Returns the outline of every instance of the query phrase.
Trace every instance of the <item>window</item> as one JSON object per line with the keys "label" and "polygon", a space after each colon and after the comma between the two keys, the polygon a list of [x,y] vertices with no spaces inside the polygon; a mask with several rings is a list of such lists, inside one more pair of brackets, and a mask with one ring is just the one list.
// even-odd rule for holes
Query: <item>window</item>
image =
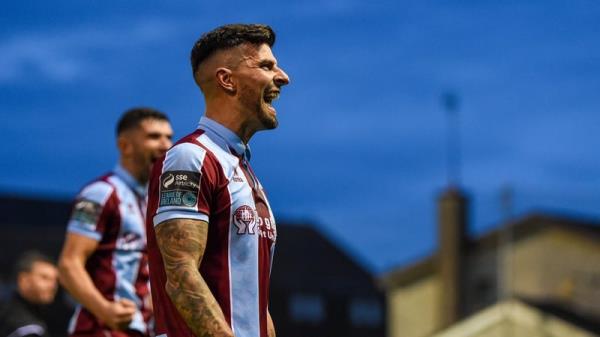
{"label": "window", "polygon": [[350,304],[350,318],[353,325],[358,326],[369,326],[371,327],[380,325],[382,322],[382,311],[381,304],[376,299],[362,298],[358,298],[352,300]]}
{"label": "window", "polygon": [[293,320],[297,322],[317,323],[323,320],[325,316],[324,301],[319,295],[296,294],[290,298],[290,314]]}

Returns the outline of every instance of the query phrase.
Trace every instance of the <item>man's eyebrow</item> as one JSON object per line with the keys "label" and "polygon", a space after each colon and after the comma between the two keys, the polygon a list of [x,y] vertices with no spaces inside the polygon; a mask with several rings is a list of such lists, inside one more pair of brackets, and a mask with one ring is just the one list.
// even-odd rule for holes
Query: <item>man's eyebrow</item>
{"label": "man's eyebrow", "polygon": [[[149,132],[147,135],[147,137],[156,138],[161,137],[163,134],[160,132]],[[173,135],[171,134],[166,134],[167,137],[171,137]]]}
{"label": "man's eyebrow", "polygon": [[270,59],[263,59],[258,62],[259,66],[272,66],[276,65],[276,62],[274,60]]}

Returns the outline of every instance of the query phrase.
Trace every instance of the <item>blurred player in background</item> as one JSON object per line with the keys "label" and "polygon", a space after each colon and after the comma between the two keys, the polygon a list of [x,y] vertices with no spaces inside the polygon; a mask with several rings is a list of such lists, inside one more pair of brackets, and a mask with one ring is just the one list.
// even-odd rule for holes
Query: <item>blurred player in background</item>
{"label": "blurred player in background", "polygon": [[168,118],[161,112],[148,108],[135,108],[125,112],[117,124],[117,144],[121,159],[113,171],[97,179],[83,188],[75,200],[71,217],[68,224],[66,238],[59,261],[60,282],[79,303],[69,325],[69,335],[93,337],[148,336],[151,332],[148,326],[152,313],[146,245],[145,222],[147,183],[153,163],[171,147],[172,130]]}
{"label": "blurred player in background", "polygon": [[270,269],[277,235],[275,221],[264,191],[249,163],[250,157],[249,141],[256,131],[274,129],[278,126],[277,113],[271,102],[278,98],[281,88],[290,82],[288,76],[279,66],[271,48],[275,41],[275,32],[266,25],[239,25],[221,26],[202,36],[196,43],[192,51],[191,60],[194,77],[204,96],[206,109],[197,130],[180,141],[155,165],[149,187],[147,230],[153,299],[155,304],[156,332],[159,336],[177,337],[198,336],[275,337],[275,328],[268,310]]}
{"label": "blurred player in background", "polygon": [[16,274],[16,291],[8,302],[4,303],[0,309],[0,337],[32,337],[36,336],[45,337],[49,337],[47,325],[43,318],[42,309],[53,301],[57,291],[58,284],[57,280],[58,272],[53,262],[47,257],[35,251],[31,251],[23,254],[17,261],[15,270]]}

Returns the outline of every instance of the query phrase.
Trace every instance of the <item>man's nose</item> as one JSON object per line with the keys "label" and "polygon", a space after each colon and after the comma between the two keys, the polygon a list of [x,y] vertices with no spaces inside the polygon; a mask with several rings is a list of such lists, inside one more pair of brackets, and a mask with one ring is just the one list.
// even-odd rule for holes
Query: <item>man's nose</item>
{"label": "man's nose", "polygon": [[279,68],[277,68],[277,72],[275,77],[274,80],[275,84],[280,87],[286,85],[290,83],[290,79],[283,69]]}
{"label": "man's nose", "polygon": [[161,143],[161,150],[163,150],[165,151],[171,148],[172,144],[172,143],[171,139],[165,137]]}

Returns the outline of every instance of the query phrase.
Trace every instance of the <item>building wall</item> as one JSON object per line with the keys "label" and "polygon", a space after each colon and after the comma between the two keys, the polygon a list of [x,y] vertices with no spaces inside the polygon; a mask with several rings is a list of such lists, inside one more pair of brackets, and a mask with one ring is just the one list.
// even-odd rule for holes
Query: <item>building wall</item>
{"label": "building wall", "polygon": [[593,337],[597,335],[579,328],[555,317],[544,313],[517,301],[505,301],[482,311],[464,321],[454,325],[448,329],[433,335],[433,337],[545,337]]}
{"label": "building wall", "polygon": [[[600,246],[598,237],[591,237],[579,232],[562,228],[550,228],[519,240],[503,250],[499,258],[497,248],[484,247],[479,251],[471,251],[467,253],[465,274],[465,305],[467,316],[489,307],[502,298],[498,291],[503,290],[508,297],[513,296],[549,303],[557,303],[573,311],[589,316],[600,317]],[[387,297],[388,337],[420,337],[429,336],[440,328],[439,314],[439,278],[434,274],[405,286],[398,286],[388,290]],[[486,333],[472,336],[507,336],[507,331],[513,336],[541,336],[538,328],[532,330],[525,324],[512,326],[509,321],[498,326],[490,325]],[[498,273],[499,269],[502,283],[498,284]],[[559,333],[550,336],[572,336]]]}
{"label": "building wall", "polygon": [[497,281],[498,269],[498,255],[496,249],[482,249],[478,251],[469,252],[466,258],[464,279],[465,283],[463,288],[465,316],[472,314],[493,304],[497,301],[499,286]]}
{"label": "building wall", "polygon": [[387,311],[388,337],[423,337],[428,336],[438,329],[440,323],[439,314],[439,280],[436,276],[431,276],[414,282],[406,286],[395,287],[387,293]]}
{"label": "building wall", "polygon": [[278,227],[279,234],[271,278],[269,307],[276,326],[278,336],[291,337],[383,337],[385,333],[385,311],[383,294],[376,286],[371,274],[338,244],[310,225],[290,225],[279,222]]}
{"label": "building wall", "polygon": [[[374,297],[354,298],[350,296],[335,296],[325,293],[291,293],[287,291],[276,290],[271,292],[270,311],[279,336],[292,337],[336,337],[340,336],[351,337],[384,337],[383,310],[382,297]],[[357,298],[359,306],[355,307]]]}
{"label": "building wall", "polygon": [[505,274],[505,282],[510,282],[514,294],[528,298],[561,302],[580,312],[600,316],[600,245],[597,238],[590,238],[581,233],[568,231],[563,229],[552,229],[540,233],[513,245],[512,252],[505,257],[505,264],[512,267],[510,272]]}

